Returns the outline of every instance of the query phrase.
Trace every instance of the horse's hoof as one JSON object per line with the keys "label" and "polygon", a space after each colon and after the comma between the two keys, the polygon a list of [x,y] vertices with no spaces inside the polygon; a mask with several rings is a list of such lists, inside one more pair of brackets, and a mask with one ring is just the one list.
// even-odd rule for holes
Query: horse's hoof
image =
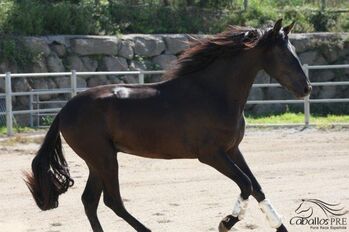
{"label": "horse's hoof", "polygon": [[219,225],[218,230],[220,232],[228,232],[229,231],[224,225],[222,220]]}
{"label": "horse's hoof", "polygon": [[278,227],[276,231],[279,232],[288,232],[285,226],[282,224],[279,228]]}
{"label": "horse's hoof", "polygon": [[238,218],[231,215],[229,215],[225,217],[220,223],[218,228],[219,230],[219,232],[228,232],[239,220]]}

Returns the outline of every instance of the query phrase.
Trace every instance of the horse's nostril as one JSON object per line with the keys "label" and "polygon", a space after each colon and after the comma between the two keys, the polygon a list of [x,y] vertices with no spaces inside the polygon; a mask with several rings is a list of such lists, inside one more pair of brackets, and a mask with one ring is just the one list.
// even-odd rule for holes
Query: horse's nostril
{"label": "horse's nostril", "polygon": [[309,95],[307,94],[311,94],[310,93],[312,89],[313,88],[309,85],[305,87],[304,90],[304,94]]}

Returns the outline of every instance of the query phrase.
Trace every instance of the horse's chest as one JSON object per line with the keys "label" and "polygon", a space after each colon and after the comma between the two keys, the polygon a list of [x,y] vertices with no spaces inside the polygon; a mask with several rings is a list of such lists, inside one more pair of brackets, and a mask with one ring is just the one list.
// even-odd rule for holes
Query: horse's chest
{"label": "horse's chest", "polygon": [[219,149],[228,150],[232,149],[238,146],[242,139],[244,134],[244,121],[242,116],[240,120],[234,121],[235,120],[226,121],[222,121],[213,125],[207,126],[209,127],[204,127],[199,135],[200,139],[199,138],[200,144],[197,146],[203,148],[199,150],[215,150]]}

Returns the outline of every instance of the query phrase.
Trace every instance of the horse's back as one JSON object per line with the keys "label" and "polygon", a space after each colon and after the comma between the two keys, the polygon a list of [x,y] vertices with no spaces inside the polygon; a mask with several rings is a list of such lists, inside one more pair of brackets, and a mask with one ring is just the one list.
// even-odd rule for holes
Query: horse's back
{"label": "horse's back", "polygon": [[[69,101],[63,108],[59,114],[60,120],[60,129],[63,136],[70,146],[90,146],[91,142],[97,142],[101,137],[113,143],[117,150],[148,157],[152,157],[161,152],[164,153],[165,148],[160,144],[166,144],[173,152],[175,147],[181,154],[179,143],[172,139],[176,127],[180,122],[173,124],[175,118],[174,111],[166,106],[160,92],[155,85],[107,85],[90,89],[78,95]],[[171,158],[169,153],[167,158]]]}

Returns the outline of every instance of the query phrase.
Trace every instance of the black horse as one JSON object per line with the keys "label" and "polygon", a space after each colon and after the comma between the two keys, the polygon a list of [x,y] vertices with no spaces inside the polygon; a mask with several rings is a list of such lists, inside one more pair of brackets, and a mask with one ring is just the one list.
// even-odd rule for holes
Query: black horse
{"label": "black horse", "polygon": [[212,37],[194,41],[181,56],[174,67],[165,74],[166,81],[154,84],[136,85],[109,85],[92,88],[71,99],[58,114],[52,124],[41,147],[32,163],[32,174],[27,174],[27,184],[38,206],[44,211],[58,206],[58,196],[66,191],[73,184],[61,148],[60,132],[71,147],[86,163],[89,169],[89,175],[82,199],[88,219],[94,231],[103,231],[96,213],[102,190],[104,194],[104,203],[133,227],[136,231],[151,231],[126,210],[121,199],[119,188],[117,152],[123,152],[144,157],[166,159],[191,158],[211,166],[235,182],[242,189],[232,213],[223,219],[219,225],[219,231],[228,231],[244,214],[249,196],[252,195],[258,202],[270,223],[278,231],[287,231],[282,223],[281,219],[263,193],[261,187],[247,165],[239,149],[239,145],[244,135],[245,124],[243,110],[251,87],[257,72],[263,69],[299,98],[307,96],[312,89],[288,37],[293,24],[282,28],[282,21],[278,20],[273,28],[259,29],[231,26],[224,32]]}

